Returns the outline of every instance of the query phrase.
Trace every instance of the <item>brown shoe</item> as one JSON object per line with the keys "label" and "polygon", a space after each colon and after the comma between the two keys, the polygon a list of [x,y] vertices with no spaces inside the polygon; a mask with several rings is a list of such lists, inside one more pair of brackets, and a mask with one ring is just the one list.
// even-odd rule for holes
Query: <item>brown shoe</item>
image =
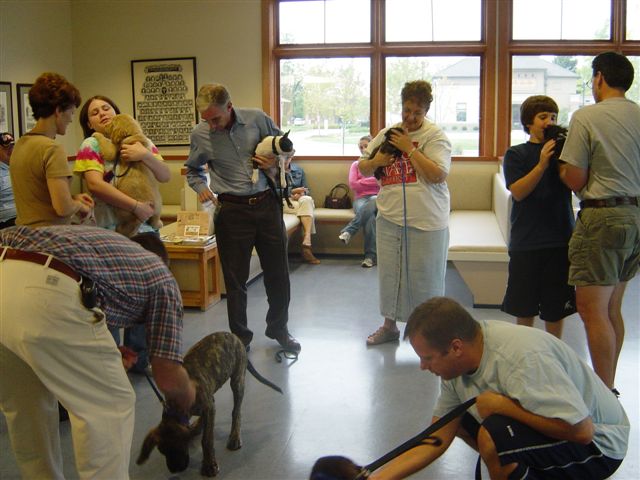
{"label": "brown shoe", "polygon": [[302,244],[301,254],[303,261],[310,264],[317,265],[315,264],[320,264],[320,260],[315,257],[312,252],[311,246],[303,245]]}

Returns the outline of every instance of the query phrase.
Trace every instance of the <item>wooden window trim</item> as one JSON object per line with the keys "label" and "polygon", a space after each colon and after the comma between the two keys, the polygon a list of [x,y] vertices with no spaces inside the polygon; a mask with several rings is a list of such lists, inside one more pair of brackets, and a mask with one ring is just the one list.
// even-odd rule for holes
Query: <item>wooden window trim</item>
{"label": "wooden window trim", "polygon": [[[624,41],[626,0],[611,0],[611,41],[512,41],[512,24],[511,20],[513,8],[511,0],[484,0],[482,6],[482,33],[480,41],[447,43],[441,42],[401,43],[385,44],[384,39],[384,15],[385,0],[375,0],[371,2],[371,26],[372,42],[365,44],[298,45],[278,45],[278,0],[262,0],[262,87],[263,110],[276,120],[280,118],[279,95],[279,60],[283,58],[301,58],[333,56],[367,56],[371,58],[371,132],[375,134],[384,127],[384,103],[385,82],[384,59],[389,56],[446,55],[476,55],[480,57],[480,120],[479,154],[478,159],[495,158],[503,155],[510,143],[511,121],[511,60],[513,55],[594,55],[609,50],[615,50],[627,55],[640,55],[640,41]],[[350,159],[354,157],[328,157],[296,156],[299,160],[320,158],[340,160]],[[465,160],[470,157],[454,157]]]}

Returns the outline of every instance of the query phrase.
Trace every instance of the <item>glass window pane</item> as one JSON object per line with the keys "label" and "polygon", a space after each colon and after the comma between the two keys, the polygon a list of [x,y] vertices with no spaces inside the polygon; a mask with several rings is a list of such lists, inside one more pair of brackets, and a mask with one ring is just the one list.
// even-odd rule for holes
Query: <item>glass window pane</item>
{"label": "glass window pane", "polygon": [[419,79],[426,80],[432,84],[434,99],[427,115],[428,119],[443,128],[452,143],[453,155],[474,156],[479,154],[480,84],[480,57],[388,57],[386,63],[386,127],[401,121],[401,105],[400,92],[406,82]]}
{"label": "glass window pane", "polygon": [[359,156],[357,145],[359,137],[369,134],[370,124],[370,58],[321,58],[319,59],[284,59],[280,61],[280,125],[283,130],[291,130],[291,137],[297,155],[352,156]]}
{"label": "glass window pane", "polygon": [[355,43],[370,42],[371,38],[370,29],[370,22],[371,5],[369,0],[306,0],[302,1],[279,2],[279,40],[281,44],[313,44],[336,43]]}
{"label": "glass window pane", "polygon": [[640,56],[626,56],[631,62],[634,68],[635,75],[634,76],[634,80],[631,87],[626,93],[626,97],[640,104]]}
{"label": "glass window pane", "polygon": [[534,95],[546,95],[554,99],[559,108],[558,123],[568,127],[571,114],[582,106],[593,103],[589,82],[592,76],[591,62],[594,56],[514,56],[512,63],[512,100],[511,145],[527,142],[528,136],[524,131],[520,119],[520,106],[527,97]]}
{"label": "glass window pane", "polygon": [[[385,0],[385,38],[387,42],[426,41],[479,41],[481,37],[481,0]],[[408,20],[421,19],[420,23],[407,24]],[[459,14],[464,11],[464,15]]]}
{"label": "glass window pane", "polygon": [[626,15],[626,40],[640,40],[640,0],[627,0]]}
{"label": "glass window pane", "polygon": [[513,40],[577,40],[610,39],[611,12],[611,0],[537,0],[534,5],[530,0],[513,0]]}

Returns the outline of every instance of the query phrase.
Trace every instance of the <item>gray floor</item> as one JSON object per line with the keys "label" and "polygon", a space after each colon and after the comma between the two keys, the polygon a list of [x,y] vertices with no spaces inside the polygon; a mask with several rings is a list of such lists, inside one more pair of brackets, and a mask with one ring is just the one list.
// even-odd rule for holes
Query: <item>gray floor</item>
{"label": "gray floor", "polygon": [[[231,393],[227,385],[216,395],[217,419],[215,438],[221,479],[307,479],[311,466],[318,457],[330,454],[342,454],[366,465],[427,427],[438,390],[438,381],[434,376],[419,370],[418,361],[410,346],[404,342],[367,348],[364,340],[381,322],[378,312],[377,270],[360,268],[358,258],[322,258],[322,265],[312,266],[291,262],[293,299],[290,308],[290,329],[304,346],[300,359],[279,364],[273,359],[277,344],[263,336],[266,299],[261,279],[249,286],[249,318],[255,333],[250,358],[261,373],[282,387],[285,393],[281,395],[262,385],[248,374],[243,411],[243,449],[233,452],[226,450],[225,446],[230,427]],[[623,394],[620,400],[626,409],[632,425],[631,441],[627,458],[613,478],[628,480],[640,478],[639,400],[640,392],[638,369],[640,362],[640,279],[639,275],[630,283],[625,303],[627,334],[619,366],[617,385]],[[144,435],[160,420],[161,408],[144,377],[132,375],[131,379],[137,393],[137,414],[130,472],[132,479],[198,479],[201,456],[198,437],[192,448],[192,460],[188,471],[171,476],[165,468],[163,457],[155,450],[146,465],[138,466],[134,463]],[[476,455],[457,439],[449,451],[430,467],[412,477],[418,479],[472,479]],[[209,333],[227,329],[225,300],[205,312],[188,309],[185,319],[185,348]],[[0,421],[0,479],[7,480],[20,478],[10,448],[5,421]],[[588,358],[584,332],[580,319],[575,315],[566,320],[564,339],[584,358]],[[471,296],[454,269],[448,268],[447,293],[471,309]],[[76,479],[70,440],[69,424],[61,424],[67,478]],[[472,312],[477,319],[513,319],[494,309],[477,309]]]}

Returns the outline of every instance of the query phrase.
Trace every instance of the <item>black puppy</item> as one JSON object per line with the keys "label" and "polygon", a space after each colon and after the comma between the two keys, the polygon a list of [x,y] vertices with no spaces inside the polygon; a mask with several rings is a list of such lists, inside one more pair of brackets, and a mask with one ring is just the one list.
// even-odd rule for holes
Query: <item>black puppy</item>
{"label": "black puppy", "polygon": [[[377,147],[372,151],[369,158],[373,158],[379,152],[387,154],[391,154],[395,157],[402,155],[402,151],[390,143],[390,139],[391,133],[396,132],[403,134],[405,132],[400,128],[396,127],[392,127],[385,132],[385,140]],[[384,172],[383,167],[378,167],[374,173],[375,178],[379,179],[384,176]]]}
{"label": "black puppy", "polygon": [[557,161],[562,151],[567,136],[568,130],[564,127],[560,125],[550,125],[544,129],[544,143],[552,139],[556,141],[556,146],[555,144],[552,160]]}
{"label": "black puppy", "polygon": [[315,463],[310,474],[309,480],[358,480],[368,478],[368,472],[361,467],[357,465],[351,460],[342,456],[327,456],[319,458]]}
{"label": "black puppy", "polygon": [[[165,407],[160,424],[150,432],[145,439],[136,463],[140,465],[146,461],[155,445],[165,458],[167,467],[172,474],[183,471],[189,466],[189,441],[202,431],[202,443],[203,459],[201,467],[201,475],[210,477],[215,476],[219,470],[213,446],[215,410],[214,394],[229,378],[234,400],[231,430],[226,447],[231,450],[241,449],[240,426],[241,405],[243,398],[246,369],[262,383],[281,393],[281,389],[258,374],[247,358],[246,348],[237,336],[227,332],[218,332],[205,337],[192,347],[185,355],[183,365],[189,376],[196,383],[196,401],[188,415]],[[195,424],[189,425],[190,415],[195,415],[200,417]]]}

